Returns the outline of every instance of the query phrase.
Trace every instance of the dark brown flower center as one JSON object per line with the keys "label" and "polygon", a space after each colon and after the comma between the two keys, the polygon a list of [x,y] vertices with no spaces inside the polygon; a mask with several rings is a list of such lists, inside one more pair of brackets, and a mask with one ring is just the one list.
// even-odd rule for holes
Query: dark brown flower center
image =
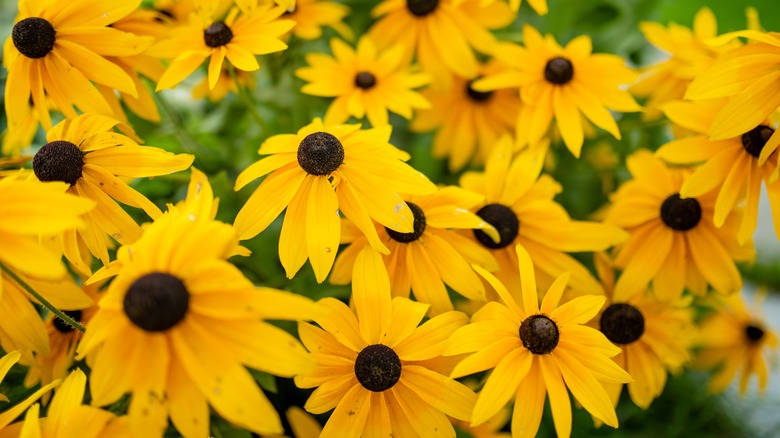
{"label": "dark brown flower center", "polygon": [[15,24],[12,30],[12,42],[19,52],[26,57],[35,59],[44,57],[53,49],[55,41],[55,30],[51,24],[46,20],[38,17],[30,17],[22,20]]}
{"label": "dark brown flower center", "polygon": [[661,206],[660,213],[661,218],[666,225],[676,231],[687,231],[695,227],[701,221],[702,211],[699,202],[694,198],[682,199],[679,194],[673,194],[666,199]]}
{"label": "dark brown flower center", "polygon": [[309,174],[320,176],[327,175],[336,170],[343,162],[345,155],[344,149],[342,144],[336,136],[326,132],[315,132],[306,136],[300,143],[297,153],[298,164]]}
{"label": "dark brown flower center", "polygon": [[745,334],[749,342],[753,343],[757,343],[764,337],[765,333],[762,327],[757,325],[751,324],[745,327]]}
{"label": "dark brown flower center", "polygon": [[602,314],[600,321],[600,330],[610,341],[616,344],[629,344],[638,340],[644,332],[645,322],[643,315],[637,308],[625,303],[616,303],[609,306]]}
{"label": "dark brown flower center", "polygon": [[355,361],[354,370],[356,376],[360,384],[365,388],[373,392],[381,392],[392,388],[400,379],[402,367],[400,359],[396,352],[391,348],[385,345],[379,344],[374,344],[366,347],[359,353]]}
{"label": "dark brown flower center", "polygon": [[480,243],[486,247],[493,249],[505,248],[513,242],[519,233],[519,228],[520,224],[517,216],[511,208],[501,204],[488,204],[475,213],[498,231],[500,237],[500,241],[496,242],[488,235],[481,230],[473,230],[475,236]]}
{"label": "dark brown flower center", "polygon": [[83,161],[83,152],[73,143],[66,141],[59,140],[48,143],[40,148],[33,158],[32,163],[33,171],[40,181],[62,181],[74,185],[82,175]]}
{"label": "dark brown flower center", "polygon": [[145,331],[156,332],[164,331],[173,327],[183,320],[189,308],[189,293],[185,285],[178,277],[165,273],[151,273],[137,279],[129,288],[124,298],[124,311],[132,323]]}
{"label": "dark brown flower center", "polygon": [[[53,325],[56,330],[61,333],[67,333],[71,332],[76,329],[70,325],[63,320],[55,316],[53,320]],[[73,311],[64,311],[65,314],[72,319],[77,322],[81,322],[82,316],[82,312],[79,310],[75,310]]]}
{"label": "dark brown flower center", "polygon": [[559,333],[557,325],[548,316],[537,314],[528,317],[523,321],[519,329],[519,335],[522,342],[523,346],[536,355],[542,355],[551,353],[557,345],[559,341]]}
{"label": "dark brown flower center", "polygon": [[424,233],[426,226],[426,220],[423,210],[417,205],[410,202],[406,202],[413,215],[413,232],[407,233],[402,233],[385,227],[386,230],[391,238],[396,241],[403,243],[409,243],[418,240]]}
{"label": "dark brown flower center", "polygon": [[760,155],[763,148],[769,139],[774,133],[774,129],[764,125],[760,125],[741,136],[742,145],[747,152],[754,157],[758,158]]}
{"label": "dark brown flower center", "polygon": [[439,0],[406,0],[407,7],[410,13],[416,16],[421,17],[425,16],[433,12],[437,8],[439,4]]}
{"label": "dark brown flower center", "polygon": [[551,83],[557,85],[562,85],[567,83],[572,80],[574,73],[574,69],[572,64],[568,59],[561,57],[557,57],[548,61],[545,67],[544,75],[546,80]]}
{"label": "dark brown flower center", "polygon": [[360,88],[366,90],[371,88],[375,86],[377,81],[375,76],[371,72],[364,71],[357,74],[355,78],[355,85]]}
{"label": "dark brown flower center", "polygon": [[481,103],[485,102],[489,100],[493,94],[493,91],[486,91],[484,92],[473,89],[472,86],[473,82],[477,80],[476,79],[468,81],[466,85],[466,92],[468,96],[472,101],[477,103]]}
{"label": "dark brown flower center", "polygon": [[232,40],[233,34],[230,28],[223,22],[215,22],[210,25],[204,31],[204,41],[207,46],[214,48],[226,45]]}

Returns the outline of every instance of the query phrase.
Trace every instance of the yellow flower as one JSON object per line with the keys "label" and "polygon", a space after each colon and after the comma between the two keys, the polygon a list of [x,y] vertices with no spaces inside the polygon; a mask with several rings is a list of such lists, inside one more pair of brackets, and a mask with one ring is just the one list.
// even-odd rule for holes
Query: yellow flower
{"label": "yellow flower", "polygon": [[341,214],[345,215],[368,239],[370,245],[382,253],[388,252],[378,235],[372,219],[400,233],[413,233],[413,215],[398,193],[423,194],[433,193],[437,189],[427,178],[404,163],[408,155],[389,144],[391,129],[389,125],[380,128],[360,130],[360,125],[324,125],[319,118],[302,128],[295,134],[284,134],[271,137],[262,144],[258,153],[268,156],[251,165],[238,176],[235,187],[237,191],[257,178],[270,173],[250,197],[237,215],[234,225],[241,240],[252,238],[265,229],[287,207],[279,243],[279,256],[289,279],[294,276],[308,258],[311,263],[318,282],[324,281],[334,262],[340,239]]}
{"label": "yellow flower", "polygon": [[[5,432],[4,430],[12,421],[18,417],[31,405],[44,394],[61,383],[57,380],[39,389],[23,401],[0,414],[0,431]],[[0,358],[0,382],[4,379],[6,375],[13,365],[20,359],[21,355],[19,351],[11,351]],[[4,395],[0,393],[0,401],[7,402],[10,400]]]}
{"label": "yellow flower", "polygon": [[294,383],[300,388],[316,388],[303,407],[311,413],[321,414],[336,408],[322,431],[322,437],[356,438],[360,436],[454,436],[455,432],[447,416],[468,421],[477,396],[466,386],[431,369],[431,363],[441,355],[444,341],[452,331],[466,323],[468,318],[460,312],[448,312],[435,317],[418,327],[429,306],[402,298],[391,299],[389,278],[382,267],[381,256],[367,246],[358,256],[355,265],[353,288],[354,314],[344,303],[332,298],[324,298],[317,303],[328,313],[315,320],[320,327],[299,322],[299,336],[317,364],[313,370],[297,376]]}
{"label": "yellow flower", "polygon": [[254,10],[252,14],[239,14],[239,8],[233,8],[223,20],[213,18],[217,6],[215,1],[210,1],[198,14],[194,14],[189,23],[172,31],[170,38],[159,42],[151,49],[156,56],[170,58],[174,58],[168,68],[157,83],[156,91],[173,87],[197,69],[205,60],[209,58],[208,73],[209,89],[214,88],[220,75],[225,58],[237,69],[247,71],[256,71],[260,67],[255,56],[281,51],[288,47],[278,38],[294,26],[294,20],[276,20],[285,12],[281,7],[261,6]]}
{"label": "yellow flower", "polygon": [[115,201],[142,209],[154,219],[161,214],[160,209],[142,194],[131,187],[120,178],[128,177],[133,178],[165,175],[188,168],[195,157],[185,154],[175,155],[155,147],[138,145],[133,139],[113,131],[114,127],[123,126],[118,120],[94,114],[86,114],[59,123],[46,134],[47,144],[40,148],[33,159],[32,167],[36,177],[42,181],[61,181],[69,184],[68,193],[95,201],[98,207],[86,215],[86,229],[65,232],[59,244],[66,258],[81,272],[88,275],[91,271],[84,253],[84,246],[105,264],[109,262],[107,234],[122,244],[129,244],[138,239],[142,232],[141,228]]}
{"label": "yellow flower", "polygon": [[695,366],[710,369],[718,367],[709,384],[709,390],[714,393],[723,392],[739,373],[739,391],[742,396],[747,392],[748,384],[753,374],[758,377],[759,389],[763,392],[766,388],[769,375],[766,362],[776,355],[778,340],[777,335],[760,315],[758,310],[763,299],[762,293],[756,301],[756,309],[749,310],[740,296],[736,294],[728,297],[721,297],[721,302],[714,309],[716,313],[703,321],[699,329],[700,336],[697,343],[701,349],[695,360]]}
{"label": "yellow flower", "polygon": [[513,247],[518,244],[522,245],[536,262],[535,271],[544,289],[563,271],[571,272],[570,286],[574,289],[591,294],[602,294],[602,288],[586,267],[565,252],[575,252],[604,250],[625,240],[628,234],[614,226],[598,223],[571,220],[564,208],[552,199],[561,191],[561,186],[547,175],[541,175],[542,158],[527,151],[513,159],[511,139],[504,136],[493,149],[484,173],[468,172],[461,177],[461,187],[486,195],[485,204],[476,206],[476,214],[495,227],[500,236],[500,241],[495,241],[488,235],[479,230],[469,233],[473,239],[492,252],[498,262],[499,270],[496,274],[506,285],[518,283],[517,261]]}
{"label": "yellow flower", "polygon": [[713,221],[715,201],[713,194],[683,199],[680,194],[684,179],[690,175],[690,170],[668,168],[648,151],[643,150],[628,158],[627,165],[633,179],[622,185],[614,195],[605,222],[624,227],[630,234],[629,241],[617,248],[615,263],[623,271],[615,287],[615,300],[623,301],[632,294],[645,290],[649,281],[653,282],[653,290],[658,298],[664,301],[676,300],[686,287],[692,292],[701,295],[705,294],[708,283],[718,292],[724,294],[734,293],[741,289],[742,281],[734,261],[749,261],[754,255],[752,241],[742,247],[737,241],[737,230],[740,212],[729,215],[721,228],[716,228]]}
{"label": "yellow flower", "polygon": [[241,70],[237,70],[234,72],[236,76],[236,81],[231,77],[228,65],[223,64],[222,71],[216,84],[211,90],[209,87],[208,78],[205,78],[192,89],[192,97],[195,99],[207,98],[210,102],[215,103],[221,101],[228,93],[232,92],[238,94],[236,83],[243,88],[251,90],[255,88],[256,82],[252,72],[248,72]]}
{"label": "yellow flower", "polygon": [[310,53],[305,57],[309,66],[297,69],[295,75],[309,82],[301,88],[304,93],[317,96],[336,97],[325,114],[325,124],[340,124],[347,121],[351,115],[360,120],[366,116],[374,128],[388,124],[388,111],[398,114],[408,119],[412,118],[412,109],[430,108],[430,104],[421,94],[412,90],[430,82],[430,77],[405,63],[403,57],[403,48],[399,45],[391,46],[379,52],[374,43],[367,37],[361,37],[355,51],[341,40],[335,38],[330,41],[333,57],[317,53]]}
{"label": "yellow flower", "polygon": [[[474,263],[494,271],[499,268],[488,250],[481,247],[475,242],[455,233],[453,229],[481,230],[498,239],[497,231],[482,219],[467,210],[484,201],[483,196],[450,185],[431,195],[405,197],[405,201],[411,210],[414,218],[414,231],[410,233],[401,233],[378,226],[377,231],[383,244],[390,250],[390,254],[383,257],[383,268],[392,280],[392,296],[409,298],[410,288],[417,301],[431,305],[431,315],[437,315],[454,309],[446,286],[471,300],[485,301],[484,287],[481,280],[471,268]],[[350,282],[356,258],[363,249],[369,246],[368,239],[358,232],[351,232],[346,240],[342,238],[342,243],[351,243],[341,253],[336,261],[330,281],[335,284],[346,284]]]}
{"label": "yellow flower", "polygon": [[350,9],[345,5],[329,1],[321,0],[296,0],[293,9],[287,9],[286,13],[284,14],[285,18],[293,20],[296,24],[292,31],[294,35],[301,39],[310,40],[315,40],[321,37],[322,33],[322,28],[326,26],[333,28],[339,35],[348,40],[352,40],[354,36],[352,30],[342,21],[349,13]]}
{"label": "yellow flower", "polygon": [[474,88],[480,92],[510,87],[520,87],[521,97],[526,105],[519,114],[516,133],[519,145],[537,145],[546,134],[554,115],[559,130],[566,145],[575,156],[579,157],[584,139],[582,115],[617,138],[621,138],[618,126],[609,110],[625,112],[639,111],[640,108],[628,92],[619,87],[634,81],[636,74],[626,66],[623,58],[607,54],[592,54],[592,45],[590,37],[586,35],[579,36],[562,48],[550,35],[544,37],[530,25],[525,25],[523,31],[524,48],[508,42],[496,46],[493,56],[511,66],[513,70],[488,76],[474,83]]}
{"label": "yellow flower", "polygon": [[6,85],[5,105],[10,132],[20,129],[27,112],[25,108],[31,98],[40,121],[46,131],[52,126],[46,100],[51,99],[55,107],[67,117],[76,117],[74,106],[81,111],[110,115],[114,112],[92,82],[137,97],[136,85],[127,73],[106,58],[136,55],[146,49],[152,42],[151,38],[141,37],[112,28],[112,24],[136,10],[142,0],[131,0],[103,5],[101,0],[45,1],[19,0],[19,12],[14,27],[4,46],[4,65],[9,69]]}
{"label": "yellow flower", "polygon": [[479,267],[475,268],[496,290],[503,303],[490,302],[472,316],[472,322],[454,332],[446,344],[444,354],[449,355],[472,353],[457,365],[450,376],[455,378],[487,370],[493,369],[478,396],[471,419],[472,427],[484,423],[496,414],[514,395],[515,403],[512,418],[512,435],[516,437],[532,437],[536,435],[544,408],[544,399],[548,394],[556,432],[559,437],[569,437],[571,432],[571,406],[567,388],[588,412],[608,425],[617,428],[618,420],[611,402],[602,385],[603,382],[622,383],[631,381],[630,376],[609,358],[619,354],[620,349],[611,344],[600,332],[584,325],[598,313],[605,301],[603,296],[581,296],[559,306],[569,275],[563,273],[547,291],[540,306],[531,258],[520,244],[516,248],[521,280],[522,300],[520,304],[499,280]]}
{"label": "yellow flower", "polygon": [[714,213],[714,226],[722,227],[729,213],[746,196],[745,213],[739,225],[738,239],[740,243],[748,242],[754,233],[757,223],[762,179],[765,184],[773,213],[774,225],[777,235],[780,236],[780,181],[773,181],[778,172],[778,154],[773,153],[765,162],[760,159],[768,143],[775,132],[774,125],[765,121],[744,134],[720,140],[709,140],[706,135],[711,129],[717,115],[725,103],[724,99],[691,102],[681,101],[667,103],[662,109],[671,121],[692,131],[694,135],[673,141],[663,146],[656,152],[657,156],[672,164],[703,164],[694,171],[681,187],[680,194],[684,197],[695,197],[710,193],[717,194]]}
{"label": "yellow flower", "polygon": [[[483,165],[493,146],[502,135],[512,133],[521,103],[517,90],[508,89],[484,92],[477,91],[472,88],[473,81],[463,77],[455,76],[451,87],[444,90],[426,90],[421,94],[431,102],[431,108],[418,111],[412,121],[411,130],[418,132],[435,131],[432,150],[433,156],[437,158],[449,158],[449,169],[454,173],[470,163]],[[498,62],[493,61],[486,64],[480,64],[478,78],[505,70]]]}

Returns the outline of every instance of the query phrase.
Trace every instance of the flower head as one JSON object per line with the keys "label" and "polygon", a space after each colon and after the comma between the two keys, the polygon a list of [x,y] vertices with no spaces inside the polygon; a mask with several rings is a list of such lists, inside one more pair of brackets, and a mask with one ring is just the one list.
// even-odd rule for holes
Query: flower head
{"label": "flower head", "polygon": [[348,15],[350,11],[349,7],[343,4],[324,0],[296,0],[290,11],[290,9],[284,14],[285,18],[293,20],[296,24],[292,31],[296,37],[307,40],[315,40],[321,37],[323,32],[323,28],[327,26],[333,29],[342,37],[348,40],[352,40],[354,36],[352,30],[343,21]]}

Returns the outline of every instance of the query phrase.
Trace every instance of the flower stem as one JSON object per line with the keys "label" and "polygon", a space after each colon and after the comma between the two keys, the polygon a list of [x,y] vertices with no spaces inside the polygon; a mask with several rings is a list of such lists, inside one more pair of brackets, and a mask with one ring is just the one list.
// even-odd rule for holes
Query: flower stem
{"label": "flower stem", "polygon": [[239,82],[237,74],[234,67],[232,65],[228,65],[228,70],[232,80],[234,82],[238,95],[244,103],[252,117],[259,126],[262,132],[267,135],[269,131],[268,127],[265,121],[256,109],[254,100],[250,94],[248,88],[243,87]]}
{"label": "flower stem", "polygon": [[52,304],[37,292],[9,267],[0,260],[0,269],[4,272],[29,294],[56,316],[72,327],[82,332],[85,332],[85,327],[58,309]]}

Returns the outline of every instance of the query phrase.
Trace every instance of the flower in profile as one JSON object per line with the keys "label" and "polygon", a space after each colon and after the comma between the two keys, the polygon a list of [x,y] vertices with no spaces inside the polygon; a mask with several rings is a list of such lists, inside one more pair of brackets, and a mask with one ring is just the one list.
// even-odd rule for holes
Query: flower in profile
{"label": "flower in profile", "polygon": [[312,364],[301,345],[288,333],[262,320],[312,318],[317,312],[314,303],[301,296],[266,288],[257,288],[236,268],[226,261],[238,241],[235,232],[229,225],[175,209],[146,227],[142,237],[133,244],[120,247],[111,270],[117,274],[99,302],[99,309],[88,325],[86,333],[77,349],[77,360],[86,357],[91,367],[90,383],[93,405],[103,406],[114,402],[127,392],[132,393],[128,414],[131,429],[136,436],[160,436],[168,425],[168,416],[183,436],[206,436],[209,432],[209,405],[219,415],[237,426],[259,433],[282,433],[279,416],[244,366],[279,376],[290,377],[307,370]]}
{"label": "flower in profile", "polygon": [[128,136],[114,132],[112,128],[123,126],[118,120],[95,114],[86,114],[59,123],[48,132],[46,138],[47,142],[34,156],[32,166],[36,177],[41,181],[60,181],[68,184],[67,192],[80,197],[93,200],[98,206],[86,214],[86,226],[83,230],[65,232],[59,244],[63,253],[76,269],[87,276],[90,272],[88,253],[84,255],[84,247],[106,265],[109,261],[107,235],[124,245],[139,239],[142,232],[141,227],[116,202],[142,209],[151,217],[156,219],[161,213],[160,209],[142,194],[131,187],[120,178],[134,178],[164,175],[186,169],[194,159],[193,155],[183,154],[176,155],[155,147],[141,146]]}
{"label": "flower in profile", "polygon": [[390,46],[379,51],[372,40],[364,36],[359,40],[356,51],[338,38],[333,38],[330,43],[333,57],[318,53],[307,54],[306,59],[309,66],[297,69],[295,75],[309,82],[302,87],[302,92],[311,95],[336,98],[329,107],[324,118],[325,124],[340,124],[346,122],[350,116],[360,119],[367,117],[373,127],[377,127],[388,124],[388,110],[410,120],[413,109],[429,108],[430,104],[421,94],[413,90],[430,82],[430,77],[426,74],[418,72],[403,59],[403,48],[399,45]]}
{"label": "flower in profile", "polygon": [[232,66],[239,70],[257,71],[260,67],[255,56],[281,51],[288,47],[279,38],[293,27],[295,22],[291,20],[278,19],[284,12],[284,8],[265,5],[253,9],[251,15],[233,7],[224,19],[216,18],[217,1],[210,0],[195,14],[189,23],[171,31],[170,37],[155,44],[149,51],[156,56],[173,59],[165,72],[157,83],[156,91],[173,87],[197,69],[208,58],[208,88],[213,89],[216,85],[226,58]]}
{"label": "flower in profile", "polygon": [[[544,400],[548,395],[557,436],[569,438],[571,431],[571,406],[568,391],[592,415],[607,425],[617,427],[618,421],[614,408],[602,384],[606,382],[623,383],[631,381],[631,377],[610,359],[619,353],[620,349],[611,344],[603,334],[584,324],[596,316],[606,299],[602,296],[581,296],[561,305],[560,301],[569,277],[568,272],[559,276],[545,294],[540,306],[531,258],[521,245],[517,245],[516,252],[519,264],[522,292],[511,293],[495,276],[478,267],[474,267],[495,289],[502,302],[490,302],[472,316],[472,323],[457,329],[447,341],[443,354],[452,355],[472,353],[457,365],[450,376],[455,378],[487,370],[493,369],[478,396],[471,419],[472,427],[486,422],[498,412],[514,397],[515,403],[512,418],[512,435],[518,437],[532,437],[536,435],[544,408]],[[523,296],[520,303],[513,296]]]}
{"label": "flower in profile", "polygon": [[317,364],[313,370],[294,377],[296,385],[302,388],[316,388],[303,407],[311,413],[322,414],[335,408],[322,432],[322,437],[356,438],[362,436],[454,436],[455,432],[447,416],[469,421],[476,395],[464,385],[437,372],[433,366],[434,360],[441,356],[444,342],[451,332],[467,322],[466,315],[455,311],[442,314],[419,325],[429,306],[399,297],[391,299],[389,278],[383,269],[380,255],[367,246],[360,252],[355,263],[352,299],[354,303],[355,314],[348,306],[333,298],[324,298],[317,303],[326,313],[314,321],[322,328],[300,322],[298,329],[302,341]]}
{"label": "flower in profile", "polygon": [[579,158],[584,139],[583,116],[619,140],[621,136],[617,123],[609,110],[624,112],[640,111],[640,107],[621,85],[633,82],[637,74],[626,66],[623,58],[608,54],[592,54],[592,42],[588,35],[579,36],[562,48],[550,35],[543,37],[533,26],[525,25],[523,29],[524,48],[509,42],[498,44],[492,53],[494,57],[510,66],[512,70],[487,76],[475,82],[473,88],[479,91],[488,91],[502,88],[519,87],[522,99],[526,105],[520,113],[516,132],[518,145],[537,145],[546,134],[554,116],[561,135],[567,147],[575,156]]}
{"label": "flower in profile", "polygon": [[[0,414],[0,429],[5,429],[12,421],[18,417],[30,406],[45,393],[61,384],[58,380],[40,388],[23,401],[1,413]],[[20,351],[11,351],[4,355],[0,360],[0,383],[4,378],[13,365],[17,363],[21,357]],[[5,402],[10,401],[4,394],[0,394],[0,401]]]}
{"label": "flower in profile", "polygon": [[[423,90],[422,95],[431,102],[431,108],[418,111],[412,121],[411,130],[418,132],[435,131],[432,150],[433,156],[437,158],[449,158],[449,169],[454,173],[470,163],[483,165],[493,146],[503,135],[512,133],[521,103],[517,90],[507,89],[483,92],[477,91],[472,87],[474,81],[460,76],[454,76],[451,87],[444,90]],[[506,68],[496,61],[480,64],[477,78],[499,72]]]}
{"label": "flower in profile", "polygon": [[776,357],[778,342],[777,335],[761,316],[760,309],[764,294],[759,294],[754,309],[749,309],[739,294],[726,297],[718,297],[720,302],[715,301],[714,312],[700,324],[697,345],[700,349],[694,363],[697,367],[716,370],[709,384],[709,390],[714,393],[722,392],[739,375],[739,391],[741,395],[746,394],[751,377],[756,374],[760,391],[765,391],[769,376],[768,361]]}
{"label": "flower in profile", "polygon": [[505,27],[513,21],[514,15],[504,2],[494,2],[487,4],[480,0],[384,0],[373,9],[372,15],[379,20],[369,29],[368,35],[381,49],[398,43],[404,49],[404,63],[408,64],[415,55],[423,70],[434,76],[434,86],[446,89],[450,86],[452,72],[466,78],[474,78],[478,74],[479,66],[474,49],[486,54],[490,54],[496,40],[489,30]]}
{"label": "flower in profile", "polygon": [[[775,213],[780,206],[780,182],[774,181],[778,171],[778,154],[774,153],[762,162],[763,152],[775,132],[775,125],[765,121],[744,134],[720,140],[711,140],[707,137],[719,112],[725,103],[724,99],[691,102],[685,101],[670,102],[663,106],[663,111],[672,122],[691,131],[692,136],[675,140],[663,146],[656,152],[657,156],[672,164],[684,164],[688,165],[702,163],[683,184],[679,192],[682,197],[697,197],[709,193],[716,194],[714,217],[715,227],[722,227],[729,213],[742,198],[746,198],[744,214],[739,225],[738,238],[740,243],[748,242],[752,237],[757,224],[762,181],[765,185],[770,203]],[[780,214],[773,213],[775,233],[780,237]]]}
{"label": "flower in profile", "polygon": [[75,0],[71,2],[39,2],[31,0],[19,0],[19,12],[10,37],[5,41],[3,61],[8,70],[5,101],[9,132],[20,129],[27,113],[26,107],[31,98],[40,122],[46,131],[52,127],[47,100],[51,100],[56,108],[67,117],[76,117],[74,106],[85,113],[113,114],[112,108],[94,85],[99,84],[137,98],[136,85],[128,74],[107,58],[131,56],[143,52],[152,42],[151,38],[138,36],[112,28],[112,24],[133,12],[141,4],[141,0],[132,0],[105,5],[99,0]]}
{"label": "flower in profile", "polygon": [[512,144],[510,137],[503,137],[494,147],[487,162],[485,172],[466,172],[461,178],[460,187],[485,195],[485,203],[475,206],[476,214],[495,228],[501,239],[497,241],[479,229],[468,233],[472,239],[491,251],[498,262],[499,270],[496,274],[505,284],[519,284],[515,246],[521,244],[535,261],[535,274],[543,288],[547,288],[562,271],[571,272],[570,287],[584,293],[595,294],[604,293],[601,286],[586,267],[566,252],[602,251],[627,239],[627,234],[616,226],[584,221],[572,221],[565,209],[552,199],[561,191],[561,186],[547,175],[540,175],[543,162],[542,157],[530,151],[524,151],[513,159]]}
{"label": "flower in profile", "polygon": [[740,211],[734,209],[721,228],[716,228],[713,221],[715,202],[714,194],[681,199],[680,192],[684,179],[690,175],[690,170],[669,168],[648,151],[642,150],[627,159],[627,167],[633,178],[621,186],[613,196],[605,222],[623,227],[630,233],[630,239],[616,249],[615,264],[623,271],[615,286],[615,300],[623,301],[633,294],[645,290],[650,282],[657,297],[664,301],[673,301],[680,297],[685,288],[698,295],[706,293],[708,284],[721,294],[729,294],[741,290],[742,280],[734,261],[750,261],[754,256],[752,241],[740,246],[737,241]]}
{"label": "flower in profile", "polygon": [[[499,268],[489,251],[475,242],[456,233],[455,229],[480,230],[498,239],[498,232],[484,220],[467,210],[484,201],[483,196],[452,186],[440,188],[436,193],[430,195],[405,197],[406,203],[411,210],[414,218],[414,232],[402,233],[380,226],[376,229],[383,244],[390,250],[390,254],[383,256],[383,268],[392,280],[392,296],[408,298],[411,290],[417,301],[430,305],[431,316],[454,310],[447,286],[470,300],[485,301],[484,284],[470,266],[474,263],[493,271]],[[352,273],[356,259],[363,249],[369,246],[368,239],[358,232],[352,232],[346,243],[350,245],[342,251],[336,261],[330,281],[335,284],[346,284],[352,281]]]}
{"label": "flower in profile", "polygon": [[279,243],[279,256],[289,279],[294,276],[308,258],[311,262],[317,281],[324,281],[334,262],[341,235],[341,214],[345,215],[367,238],[370,245],[382,253],[388,253],[387,247],[381,242],[373,221],[400,233],[413,233],[414,215],[398,193],[427,194],[435,192],[436,188],[426,177],[403,162],[409,156],[388,143],[391,131],[390,125],[379,128],[360,130],[360,125],[326,125],[318,118],[294,134],[276,135],[266,140],[259,149],[259,154],[268,156],[251,165],[238,176],[235,187],[237,191],[257,178],[270,173],[249,198],[236,217],[234,224],[241,240],[252,238],[264,230],[287,207]]}
{"label": "flower in profile", "polygon": [[287,9],[284,15],[285,18],[293,20],[296,24],[291,32],[297,37],[306,40],[315,40],[321,37],[323,32],[322,29],[327,26],[333,29],[342,37],[348,40],[352,40],[354,36],[352,30],[343,22],[344,18],[348,16],[350,10],[348,6],[339,3],[323,0],[296,0],[292,9]]}

